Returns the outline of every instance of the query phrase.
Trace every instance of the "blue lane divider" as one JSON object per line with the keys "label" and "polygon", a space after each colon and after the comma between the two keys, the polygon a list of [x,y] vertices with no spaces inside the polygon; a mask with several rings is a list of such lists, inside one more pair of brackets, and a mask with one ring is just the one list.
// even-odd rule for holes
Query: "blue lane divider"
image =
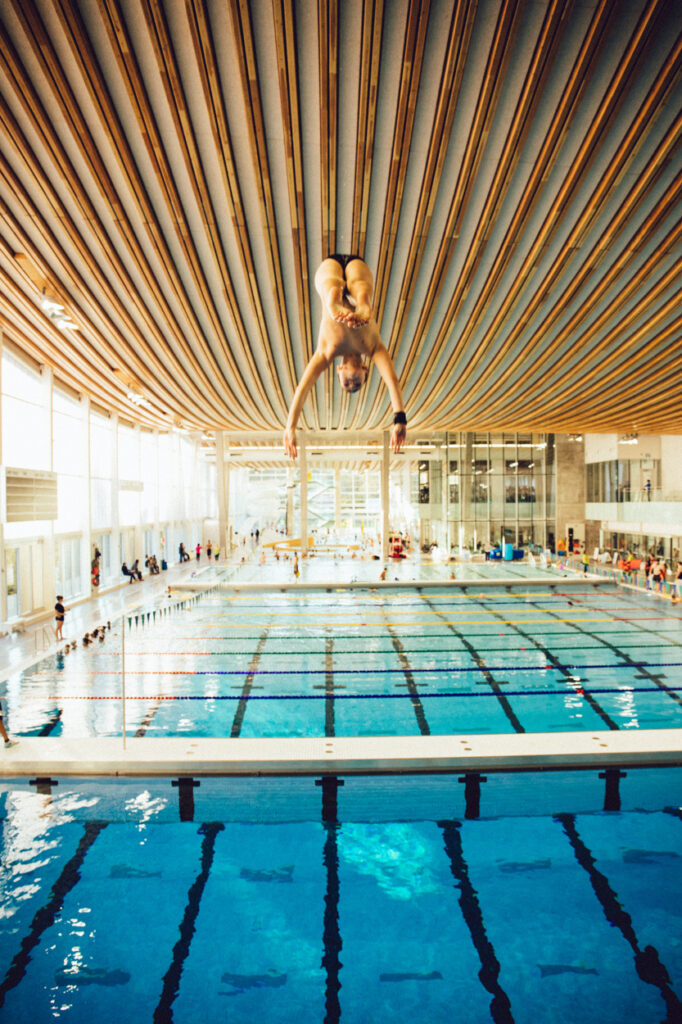
{"label": "blue lane divider", "polygon": [[[581,665],[568,664],[519,666],[505,665],[486,665],[484,669],[474,666],[451,666],[424,668],[410,668],[412,674],[451,673],[514,672],[551,671],[569,670],[582,672],[592,669],[628,669],[681,667],[682,663],[662,663],[632,662],[627,664],[592,663]],[[161,675],[167,674],[189,676],[209,675],[214,676],[236,676],[317,675],[324,674],[324,668],[306,669],[293,668],[285,670],[268,669],[244,670],[154,670],[152,674]],[[403,674],[403,668],[389,668],[347,669],[334,667],[334,675],[350,675]],[[127,674],[134,675],[150,674],[144,670],[130,669]]]}
{"label": "blue lane divider", "polygon": [[[149,697],[144,695],[142,699],[187,700],[219,700],[228,701],[255,700],[259,701],[278,700],[329,700],[329,694],[282,694],[256,695],[251,693],[247,695],[176,695]],[[594,688],[574,690],[570,688],[529,691],[504,690],[504,696],[536,697],[548,695],[573,695],[578,696],[598,694],[623,694],[652,692],[661,695],[660,687]],[[376,699],[413,699],[413,693],[401,693],[341,694],[336,692],[332,695],[335,700]],[[494,691],[484,691],[480,692],[468,691],[457,692],[449,691],[431,693],[419,691],[419,699],[433,698],[462,697],[499,697]],[[667,691],[681,691],[682,687],[667,687]]]}

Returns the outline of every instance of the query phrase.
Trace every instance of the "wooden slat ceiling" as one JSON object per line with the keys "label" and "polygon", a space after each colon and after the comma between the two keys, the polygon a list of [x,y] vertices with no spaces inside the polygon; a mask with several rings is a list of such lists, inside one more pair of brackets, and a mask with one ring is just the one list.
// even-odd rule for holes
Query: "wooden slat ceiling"
{"label": "wooden slat ceiling", "polygon": [[[281,429],[297,381],[315,346],[320,307],[312,282],[318,262],[329,252],[359,252],[375,274],[375,307],[381,331],[403,384],[411,436],[431,430],[636,431],[682,433],[682,305],[680,301],[682,158],[682,2],[674,0],[86,0],[2,0],[0,11],[0,322],[4,339],[53,369],[59,379],[133,420],[155,427],[265,432]],[[375,370],[359,396],[343,395],[331,370],[319,381],[301,423],[314,431],[364,431],[385,428],[391,420],[387,393]],[[59,329],[40,307],[43,294],[60,304],[79,329]]]}

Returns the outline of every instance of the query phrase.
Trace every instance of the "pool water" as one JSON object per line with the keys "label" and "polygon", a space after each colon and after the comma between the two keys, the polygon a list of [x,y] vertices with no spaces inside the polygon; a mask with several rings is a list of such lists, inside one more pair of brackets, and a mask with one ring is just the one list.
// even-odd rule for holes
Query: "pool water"
{"label": "pool water", "polygon": [[679,770],[629,772],[622,783],[623,810],[604,812],[592,798],[603,785],[596,772],[488,776],[480,818],[467,818],[457,776],[387,779],[205,780],[183,796],[169,779],[123,783],[65,781],[42,794],[26,781],[1,784],[0,809],[2,826],[0,948],[0,1014],[17,1024],[53,1021],[90,1022],[319,1022],[435,1024],[442,1021],[591,1024],[656,1023],[682,1019],[682,886],[679,806],[665,806],[681,782]]}
{"label": "pool water", "polygon": [[[682,616],[677,606],[614,586],[563,586],[555,580],[538,589],[512,583],[490,588],[410,588],[405,590],[335,587],[315,592],[215,592],[198,597],[185,593],[127,616],[125,646],[126,720],[129,736],[349,736],[532,732],[680,727],[682,720]],[[121,734],[121,624],[115,624],[102,643],[46,659],[5,682],[5,704],[11,730],[18,735],[90,736]]]}

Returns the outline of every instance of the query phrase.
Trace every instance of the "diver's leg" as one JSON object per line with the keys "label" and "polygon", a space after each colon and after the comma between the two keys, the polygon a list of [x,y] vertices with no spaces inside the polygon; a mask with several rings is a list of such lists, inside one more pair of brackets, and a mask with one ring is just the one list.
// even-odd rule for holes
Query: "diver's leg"
{"label": "diver's leg", "polygon": [[328,258],[322,261],[315,275],[315,287],[322,300],[324,310],[328,316],[339,322],[345,322],[348,311],[343,304],[343,298],[346,285],[342,267],[336,260]]}
{"label": "diver's leg", "polygon": [[346,288],[349,294],[354,299],[355,309],[347,318],[347,323],[351,326],[361,326],[368,322],[371,317],[371,308],[373,292],[373,275],[365,262],[358,258],[348,263],[345,270]]}

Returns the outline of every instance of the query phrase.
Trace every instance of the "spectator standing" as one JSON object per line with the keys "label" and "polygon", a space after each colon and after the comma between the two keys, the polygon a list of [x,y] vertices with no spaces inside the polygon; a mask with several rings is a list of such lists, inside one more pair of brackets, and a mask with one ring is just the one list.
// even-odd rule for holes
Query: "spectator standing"
{"label": "spectator standing", "polygon": [[219,560],[220,551],[220,547],[217,543],[214,549],[214,558],[216,562]]}
{"label": "spectator standing", "polygon": [[4,722],[3,709],[0,701],[0,735],[4,742],[4,746],[8,748],[16,745],[18,741],[10,739],[5,727]]}
{"label": "spectator standing", "polygon": [[671,590],[672,594],[672,602],[676,604],[679,599],[680,593],[682,589],[682,561],[678,561],[675,577],[674,577]]}
{"label": "spectator standing", "polygon": [[200,542],[197,544],[195,550],[197,563],[198,562],[200,561],[202,547]]}
{"label": "spectator standing", "polygon": [[56,641],[63,641],[63,628],[65,617],[65,609],[62,603],[63,599],[63,595],[57,595],[55,607],[55,625]]}
{"label": "spectator standing", "polygon": [[662,595],[665,591],[665,585],[667,574],[667,566],[665,560],[661,559],[658,563],[659,573],[659,591]]}
{"label": "spectator standing", "polygon": [[650,501],[651,497],[651,491],[652,487],[651,480],[647,479],[645,486],[645,489],[647,497],[647,501]]}
{"label": "spectator standing", "polygon": [[206,552],[208,561],[210,562],[212,554],[212,543],[210,539],[209,539],[206,546]]}

